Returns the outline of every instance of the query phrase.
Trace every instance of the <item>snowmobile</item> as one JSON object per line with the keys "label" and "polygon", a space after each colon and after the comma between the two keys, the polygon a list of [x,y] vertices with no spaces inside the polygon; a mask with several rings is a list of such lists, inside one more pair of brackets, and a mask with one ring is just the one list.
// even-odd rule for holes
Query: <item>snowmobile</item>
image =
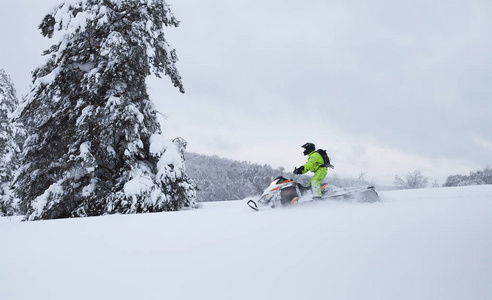
{"label": "snowmobile", "polygon": [[322,197],[312,197],[311,189],[300,184],[293,179],[287,179],[283,176],[279,176],[273,180],[269,187],[266,188],[263,193],[257,201],[251,200],[247,202],[248,206],[255,210],[258,210],[269,207],[273,208],[279,205],[283,206],[294,205],[307,202],[330,199],[335,200],[348,200],[360,202],[367,202],[371,203],[379,201],[379,197],[373,186],[368,186],[341,188],[326,184],[321,185]]}

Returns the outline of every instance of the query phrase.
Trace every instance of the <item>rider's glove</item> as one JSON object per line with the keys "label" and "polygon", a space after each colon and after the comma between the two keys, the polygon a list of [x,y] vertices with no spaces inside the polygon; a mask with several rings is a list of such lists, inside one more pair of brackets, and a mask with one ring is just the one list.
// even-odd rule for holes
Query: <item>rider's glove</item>
{"label": "rider's glove", "polygon": [[296,174],[302,174],[304,170],[304,166],[300,166],[302,167],[296,168],[294,169],[293,173]]}

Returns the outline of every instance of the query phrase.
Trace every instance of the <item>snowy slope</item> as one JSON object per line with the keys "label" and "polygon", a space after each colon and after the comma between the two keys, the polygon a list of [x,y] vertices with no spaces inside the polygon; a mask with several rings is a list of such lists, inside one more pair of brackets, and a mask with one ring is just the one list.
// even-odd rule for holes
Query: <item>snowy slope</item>
{"label": "snowy slope", "polygon": [[180,212],[137,215],[118,215],[102,217],[19,223],[16,219],[0,218],[0,299],[209,299],[492,299],[492,186],[462,187],[380,192],[382,203],[370,204],[327,202],[293,208],[285,208],[256,212],[247,207],[244,201],[205,203],[201,209]]}

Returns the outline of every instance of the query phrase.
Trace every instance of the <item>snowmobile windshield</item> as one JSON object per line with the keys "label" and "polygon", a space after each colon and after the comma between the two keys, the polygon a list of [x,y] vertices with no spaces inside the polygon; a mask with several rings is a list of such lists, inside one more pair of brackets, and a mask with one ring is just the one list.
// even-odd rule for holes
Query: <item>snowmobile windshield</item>
{"label": "snowmobile windshield", "polygon": [[280,184],[280,183],[285,181],[287,180],[286,178],[282,176],[277,176],[279,177],[275,178],[271,185],[273,185]]}
{"label": "snowmobile windshield", "polygon": [[270,188],[272,188],[276,186],[277,184],[277,179],[274,179],[276,180],[272,181],[269,187]]}

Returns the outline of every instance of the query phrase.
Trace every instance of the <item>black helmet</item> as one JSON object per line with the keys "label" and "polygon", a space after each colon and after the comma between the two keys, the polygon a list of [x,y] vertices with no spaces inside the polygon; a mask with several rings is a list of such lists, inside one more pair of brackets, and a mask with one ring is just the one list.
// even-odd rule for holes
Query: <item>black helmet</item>
{"label": "black helmet", "polygon": [[303,154],[306,155],[307,155],[314,151],[316,147],[315,146],[313,143],[306,143],[301,147],[305,149],[304,150]]}

